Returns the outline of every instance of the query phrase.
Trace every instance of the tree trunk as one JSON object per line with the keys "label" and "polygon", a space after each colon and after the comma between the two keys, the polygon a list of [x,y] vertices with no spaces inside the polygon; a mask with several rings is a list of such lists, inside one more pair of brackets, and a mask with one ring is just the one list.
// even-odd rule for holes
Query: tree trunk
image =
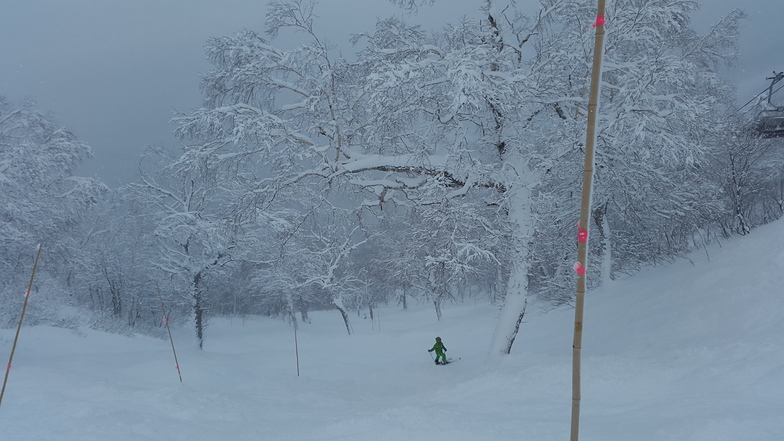
{"label": "tree trunk", "polygon": [[515,339],[525,315],[527,307],[527,299],[525,299],[522,309],[519,314],[514,326],[513,332],[511,333],[511,337],[508,341],[508,345],[504,348],[506,352],[503,352],[507,355],[511,353],[511,349]]}
{"label": "tree trunk", "polygon": [[[528,255],[529,241],[533,231],[533,227],[531,211],[531,190],[529,185],[521,185],[513,190],[514,194],[510,196],[509,217],[518,226],[516,242],[520,243],[513,246],[516,251],[512,269],[506,287],[506,293],[501,311],[491,343],[488,362],[497,362],[499,357],[510,353],[520,327],[527,303],[529,262]],[[524,172],[530,182],[536,182],[535,172],[526,166],[528,164],[521,164],[516,168]]]}
{"label": "tree trunk", "polygon": [[[296,306],[300,313],[302,318],[302,322],[305,323],[310,323],[310,321],[308,313],[308,309],[306,304],[303,300],[301,296],[297,296]],[[294,311],[292,308],[292,312]]]}
{"label": "tree trunk", "polygon": [[202,296],[200,289],[201,273],[199,272],[194,276],[192,289],[194,321],[196,333],[197,342],[199,349],[203,349],[204,335],[204,312],[202,304]]}
{"label": "tree trunk", "polygon": [[510,280],[509,285],[504,304],[502,308],[491,344],[491,349],[489,357],[489,361],[496,361],[498,356],[510,354],[524,316],[527,306],[527,274],[524,275],[518,274],[522,271],[518,270],[514,276],[516,280]]}
{"label": "tree trunk", "polygon": [[607,218],[608,202],[606,201],[602,205],[595,209],[593,214],[594,220],[598,230],[602,251],[602,258],[600,280],[603,286],[612,280],[612,256],[611,233]]}
{"label": "tree trunk", "polygon": [[347,311],[344,308],[336,306],[336,307],[339,311],[340,312],[347,330],[348,335],[351,335],[352,332]]}
{"label": "tree trunk", "polygon": [[203,349],[204,335],[203,331],[204,327],[204,315],[203,310],[201,304],[201,296],[197,293],[194,299],[195,300],[194,307],[195,321],[196,333],[197,341],[199,349]]}
{"label": "tree trunk", "polygon": [[352,331],[349,320],[349,316],[345,307],[342,302],[342,298],[333,299],[333,304],[339,312],[340,312],[347,330],[347,332],[350,336],[352,333]]}

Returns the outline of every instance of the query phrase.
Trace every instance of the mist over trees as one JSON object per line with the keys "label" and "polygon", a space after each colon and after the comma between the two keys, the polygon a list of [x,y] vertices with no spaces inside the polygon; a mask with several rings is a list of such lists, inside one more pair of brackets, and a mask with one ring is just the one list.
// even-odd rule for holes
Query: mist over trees
{"label": "mist over trees", "polygon": [[[379,20],[371,32],[350,37],[354,53],[331,46],[319,32],[312,2],[300,0],[271,1],[263,31],[246,30],[208,40],[205,53],[213,67],[203,78],[204,106],[172,118],[182,146],[178,154],[151,145],[140,160],[138,181],[110,192],[96,181],[72,176],[76,167],[89,153],[89,148],[28,105],[0,101],[0,172],[3,255],[0,264],[0,296],[12,298],[37,243],[45,244],[41,269],[68,298],[57,301],[89,311],[93,327],[154,331],[160,324],[162,301],[175,319],[192,324],[199,346],[208,336],[208,317],[217,315],[268,314],[308,323],[308,311],[335,308],[349,335],[355,313],[372,314],[378,304],[428,303],[439,320],[444,304],[485,298],[502,308],[490,353],[509,353],[518,330],[515,326],[529,299],[548,308],[572,302],[575,252],[595,5],[587,0],[541,0],[537,13],[526,16],[511,2],[476,0],[481,13],[430,31],[411,25],[399,17]],[[718,69],[733,60],[742,12],[734,11],[701,36],[690,27],[690,15],[698,5],[690,0],[617,1],[609,4],[595,174],[589,280],[592,287],[645,265],[664,263],[710,241],[741,234],[781,216],[784,203],[781,141],[757,137],[742,118],[727,115],[734,105],[733,90],[719,79]],[[283,50],[274,39],[294,34],[302,44]],[[0,324],[14,315],[14,302],[2,302]],[[414,11],[421,1],[394,1],[402,8]]]}

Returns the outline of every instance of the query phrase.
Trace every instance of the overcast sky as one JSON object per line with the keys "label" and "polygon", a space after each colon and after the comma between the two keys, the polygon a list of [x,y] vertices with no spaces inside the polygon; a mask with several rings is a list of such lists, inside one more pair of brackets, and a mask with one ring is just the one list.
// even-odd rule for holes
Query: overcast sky
{"label": "overcast sky", "polygon": [[[40,110],[53,112],[57,120],[93,148],[94,158],[84,166],[81,174],[100,178],[112,188],[135,178],[139,156],[144,145],[159,144],[174,147],[179,143],[171,134],[173,128],[168,121],[175,110],[190,110],[200,105],[199,76],[210,68],[203,51],[205,41],[211,36],[231,35],[244,28],[263,31],[266,0],[0,0],[0,93],[13,101],[33,97]],[[740,101],[745,102],[766,87],[765,77],[784,68],[784,0],[703,0],[703,9],[694,17],[697,30],[702,32],[732,9],[744,9],[749,17],[744,24],[740,47],[744,56],[738,66],[724,74],[738,88]],[[315,26],[337,44],[343,44],[352,33],[372,30],[377,18],[402,13],[386,0],[321,0],[316,10],[320,17]],[[412,20],[438,27],[463,15],[477,16],[482,0],[437,0],[434,7],[423,7]],[[517,0],[521,5],[534,0]]]}

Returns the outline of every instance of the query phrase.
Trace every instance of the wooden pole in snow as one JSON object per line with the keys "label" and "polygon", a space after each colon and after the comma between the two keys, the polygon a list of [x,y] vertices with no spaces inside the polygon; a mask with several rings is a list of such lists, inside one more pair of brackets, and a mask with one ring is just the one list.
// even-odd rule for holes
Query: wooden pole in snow
{"label": "wooden pole in snow", "polygon": [[596,31],[591,83],[589,99],[583,186],[582,191],[582,199],[578,229],[578,261],[574,267],[578,275],[576,294],[573,351],[573,377],[571,429],[570,441],[577,441],[579,437],[580,402],[581,398],[580,381],[581,354],[584,304],[586,285],[588,231],[591,206],[592,183],[594,168],[594,153],[596,138],[596,126],[600,87],[603,50],[604,44],[605,0],[598,0],[598,8],[596,21],[594,25]]}
{"label": "wooden pole in snow", "polygon": [[298,330],[298,323],[294,312],[292,310],[291,315],[290,313],[294,326],[294,332],[295,352],[296,362],[297,376],[300,377],[300,365],[299,361],[298,342],[297,332]]}
{"label": "wooden pole in snow", "polygon": [[181,383],[183,382],[181,374],[181,370],[179,365],[177,356],[169,323],[169,319],[162,296],[159,289],[158,290],[159,297],[161,301],[163,314],[164,316],[163,320],[166,326],[170,340],[175,362],[176,369]]}
{"label": "wooden pole in snow", "polygon": [[25,314],[29,299],[37,266],[42,249],[42,244],[39,244],[32,272],[27,291],[26,292],[23,307],[15,337],[6,371],[2,389],[0,392],[0,404],[1,404],[5,391],[11,367],[20,332]]}

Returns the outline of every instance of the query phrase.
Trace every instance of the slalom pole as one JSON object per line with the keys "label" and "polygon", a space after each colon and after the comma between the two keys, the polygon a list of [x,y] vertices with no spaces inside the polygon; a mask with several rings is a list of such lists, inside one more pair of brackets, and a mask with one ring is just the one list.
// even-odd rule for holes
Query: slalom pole
{"label": "slalom pole", "polygon": [[597,17],[594,26],[596,30],[592,74],[589,99],[583,186],[582,191],[582,200],[578,230],[578,262],[573,266],[578,275],[576,294],[573,351],[573,369],[571,431],[570,441],[578,441],[579,435],[580,401],[581,397],[580,384],[580,373],[582,336],[586,279],[588,233],[594,165],[594,152],[596,140],[597,113],[598,109],[604,41],[605,7],[605,0],[598,0],[598,6]]}
{"label": "slalom pole", "polygon": [[0,392],[0,403],[1,405],[9,376],[10,370],[12,366],[12,362],[17,344],[19,336],[32,288],[34,278],[42,248],[42,244],[39,244],[28,288],[25,294],[25,298],[23,307],[19,322],[8,363],[2,388]]}
{"label": "slalom pole", "polygon": [[168,316],[162,296],[158,287],[158,292],[162,307],[164,317],[163,320],[166,326],[170,340],[175,362],[177,372],[181,383],[183,382],[180,367],[178,361],[171,331],[169,323]]}

